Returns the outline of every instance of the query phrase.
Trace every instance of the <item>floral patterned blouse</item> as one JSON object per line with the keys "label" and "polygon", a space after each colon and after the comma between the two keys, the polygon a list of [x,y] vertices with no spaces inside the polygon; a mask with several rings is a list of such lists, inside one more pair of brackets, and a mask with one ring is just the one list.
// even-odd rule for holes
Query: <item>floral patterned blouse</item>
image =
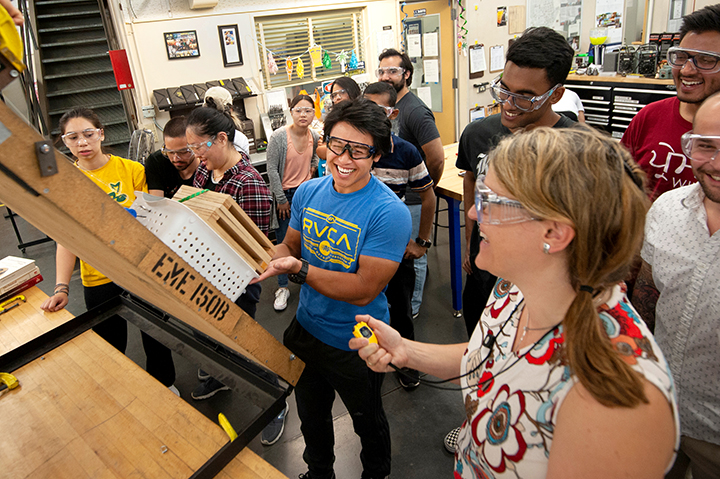
{"label": "floral patterned blouse", "polygon": [[[557,326],[534,345],[512,352],[518,322],[523,306],[523,297],[519,289],[507,281],[499,279],[464,355],[461,373],[473,370],[491,353],[486,362],[475,372],[463,378],[464,399],[467,418],[459,433],[454,478],[545,478],[554,428],[562,402],[576,381],[562,360],[561,350],[564,338],[562,325]],[[628,300],[624,284],[614,287],[610,300],[598,309],[606,331],[618,354],[664,394],[674,411],[677,451],[680,437],[675,391],[669,368],[653,337]],[[488,335],[495,338],[493,350],[488,349]]]}

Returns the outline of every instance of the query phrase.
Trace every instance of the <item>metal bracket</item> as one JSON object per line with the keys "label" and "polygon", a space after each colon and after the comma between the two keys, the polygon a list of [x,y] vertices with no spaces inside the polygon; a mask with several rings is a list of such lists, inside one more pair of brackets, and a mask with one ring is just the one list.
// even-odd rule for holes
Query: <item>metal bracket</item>
{"label": "metal bracket", "polygon": [[58,173],[57,163],[56,163],[54,150],[50,142],[45,140],[34,143],[37,158],[40,169],[41,176],[45,177],[54,175]]}
{"label": "metal bracket", "polygon": [[489,85],[489,82],[482,82],[484,83],[477,84],[473,84],[474,89],[475,88],[478,88],[478,93],[482,93],[482,92],[486,91],[487,85]]}

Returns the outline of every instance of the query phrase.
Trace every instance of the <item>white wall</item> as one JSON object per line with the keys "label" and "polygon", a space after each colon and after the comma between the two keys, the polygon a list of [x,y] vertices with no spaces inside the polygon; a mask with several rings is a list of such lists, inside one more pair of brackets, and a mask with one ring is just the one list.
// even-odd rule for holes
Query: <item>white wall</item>
{"label": "white wall", "polygon": [[[377,65],[376,43],[375,32],[381,30],[384,25],[397,25],[399,21],[398,4],[392,0],[367,0],[363,2],[335,2],[328,0],[289,0],[271,3],[255,0],[239,2],[228,0],[221,0],[215,8],[190,11],[187,0],[143,1],[133,0],[132,5],[132,14],[126,0],[122,0],[116,13],[124,21],[119,30],[125,32],[124,39],[133,70],[133,76],[136,84],[135,93],[138,107],[152,104],[152,93],[153,89],[239,77],[255,78],[257,85],[261,87],[261,68],[256,41],[254,21],[256,16],[288,14],[322,10],[366,7],[364,22],[365,31],[363,39],[368,38],[365,49],[368,71],[374,71]],[[162,33],[185,30],[197,30],[200,57],[184,59],[168,60]],[[239,30],[244,65],[224,68],[217,26],[237,23]],[[255,122],[256,136],[261,136],[262,132],[257,105],[261,98],[245,99],[246,114]],[[159,112],[156,120],[162,125],[170,118],[167,112]],[[151,121],[145,121],[144,126],[153,129]],[[138,118],[143,121],[142,114],[138,111]],[[284,74],[282,66],[278,74]]]}

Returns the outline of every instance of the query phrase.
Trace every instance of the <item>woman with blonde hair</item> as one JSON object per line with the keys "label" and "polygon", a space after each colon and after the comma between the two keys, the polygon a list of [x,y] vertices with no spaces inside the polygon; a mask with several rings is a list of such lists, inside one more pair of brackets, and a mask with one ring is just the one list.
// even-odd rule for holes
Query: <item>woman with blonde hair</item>
{"label": "woman with blonde hair", "polygon": [[488,175],[477,180],[472,218],[477,218],[482,238],[476,265],[498,276],[498,281],[469,344],[435,345],[405,340],[385,324],[367,316],[357,316],[374,330],[379,344],[368,343],[366,339],[352,339],[350,344],[375,372],[386,372],[408,366],[461,385],[467,418],[459,434],[454,473],[456,478],[626,477],[659,479],[672,464],[680,435],[674,387],[666,361],[648,329],[628,301],[623,281],[641,245],[647,201],[642,188],[642,175],[623,146],[589,128],[580,127],[564,130],[539,128],[504,139],[490,155]]}

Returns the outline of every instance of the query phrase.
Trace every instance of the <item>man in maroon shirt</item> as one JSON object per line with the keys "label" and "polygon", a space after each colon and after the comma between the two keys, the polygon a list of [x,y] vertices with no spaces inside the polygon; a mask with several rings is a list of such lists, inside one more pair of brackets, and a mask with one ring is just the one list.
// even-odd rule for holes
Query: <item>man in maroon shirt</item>
{"label": "man in maroon shirt", "polygon": [[702,102],[713,93],[720,90],[720,3],[694,12],[684,17],[680,31],[681,39],[679,46],[670,49],[667,62],[671,64],[677,96],[649,104],[639,112],[631,122],[621,141],[631,152],[648,177],[648,194],[653,201],[665,191],[696,182],[689,160],[681,151],[680,136],[690,130],[696,112]]}

